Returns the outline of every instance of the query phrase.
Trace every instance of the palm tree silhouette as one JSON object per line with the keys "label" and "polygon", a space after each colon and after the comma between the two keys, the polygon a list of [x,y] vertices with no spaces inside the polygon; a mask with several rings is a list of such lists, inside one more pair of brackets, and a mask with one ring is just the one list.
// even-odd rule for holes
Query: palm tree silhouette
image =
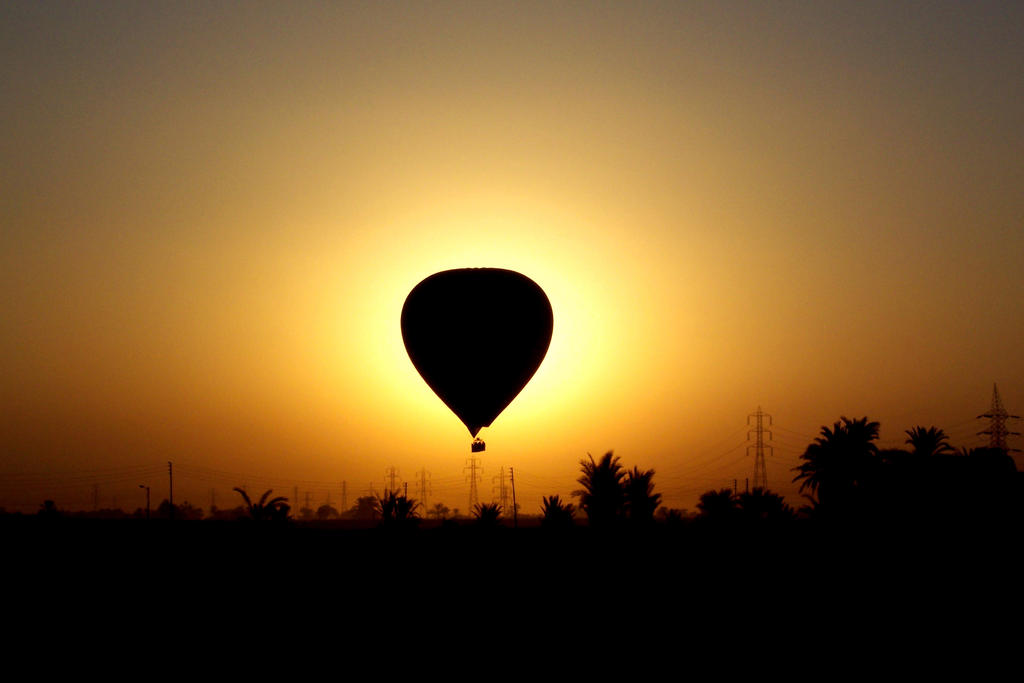
{"label": "palm tree silhouette", "polygon": [[390,491],[376,498],[376,508],[381,517],[381,524],[385,526],[408,527],[414,526],[420,521],[416,511],[420,504],[415,499],[411,499],[404,496],[399,496],[395,491]]}
{"label": "palm tree silhouette", "polygon": [[655,512],[661,501],[661,494],[654,493],[653,477],[655,473],[653,469],[641,472],[635,465],[632,470],[627,473],[624,485],[626,509],[630,522],[638,524],[653,524]]}
{"label": "palm tree silhouette", "polygon": [[263,493],[258,502],[253,503],[245,490],[239,487],[234,487],[234,491],[238,492],[242,497],[245,503],[251,519],[258,521],[284,521],[288,519],[290,507],[287,503],[287,498],[282,495],[268,500],[272,490],[268,490]]}
{"label": "palm tree silhouette", "polygon": [[546,528],[564,528],[573,526],[573,516],[576,509],[574,504],[561,501],[560,497],[556,494],[549,497],[545,496],[542,501],[542,516],[541,525]]}
{"label": "palm tree silhouette", "polygon": [[794,518],[795,514],[791,506],[786,503],[782,496],[757,486],[749,492],[741,493],[737,496],[737,506],[740,516],[746,521],[751,523],[772,524],[782,523],[790,521]]}
{"label": "palm tree silhouette", "polygon": [[701,520],[718,524],[730,522],[736,518],[738,510],[738,501],[731,488],[724,488],[719,490],[709,490],[700,496],[697,506]]}
{"label": "palm tree silhouette", "polygon": [[798,472],[793,481],[801,481],[800,492],[810,491],[810,499],[813,503],[833,509],[849,511],[856,504],[864,501],[871,487],[877,480],[877,469],[882,462],[877,458],[878,450],[874,442],[878,437],[880,423],[863,418],[852,420],[843,416],[830,428],[823,426],[819,437],[801,454],[802,463],[793,469]]}
{"label": "palm tree silhouette", "polygon": [[502,511],[502,507],[496,503],[477,503],[473,509],[473,514],[478,526],[491,528],[498,526]]}
{"label": "palm tree silhouette", "polygon": [[909,436],[904,443],[910,444],[915,455],[931,456],[949,453],[953,453],[954,449],[948,441],[948,437],[943,430],[933,426],[926,429],[921,426],[917,426],[904,432]]}
{"label": "palm tree silhouette", "polygon": [[573,492],[580,500],[580,507],[586,512],[590,526],[600,528],[612,526],[623,519],[626,499],[622,481],[626,474],[623,470],[618,457],[613,456],[613,451],[608,451],[598,463],[588,452],[588,460],[580,460],[582,474],[577,481],[583,488]]}

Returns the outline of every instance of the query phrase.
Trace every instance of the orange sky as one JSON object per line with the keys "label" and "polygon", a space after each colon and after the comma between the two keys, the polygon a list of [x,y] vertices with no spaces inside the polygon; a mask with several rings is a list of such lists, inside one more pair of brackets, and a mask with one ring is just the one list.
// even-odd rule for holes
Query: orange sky
{"label": "orange sky", "polygon": [[462,3],[224,4],[8,2],[0,10],[1,217],[0,507],[32,511],[44,494],[72,507],[141,504],[139,482],[166,496],[166,460],[180,468],[175,498],[234,505],[233,486],[311,491],[315,502],[381,487],[388,466],[409,480],[424,467],[435,482],[428,501],[466,509],[469,433],[418,377],[403,348],[398,318],[408,290],[427,275],[451,267],[487,266],[517,269],[544,287],[554,307],[555,329],[549,355],[532,382],[488,430],[480,492],[488,500],[499,467],[514,466],[523,509],[533,510],[546,493],[571,494],[580,458],[614,449],[627,465],[656,468],[655,485],[670,506],[692,508],[699,492],[753,475],[745,453],[746,417],[760,405],[775,418],[777,450],[767,467],[771,487],[792,495],[790,467],[818,429],[845,414],[881,420],[883,445],[900,445],[904,430],[919,424],[943,426],[957,445],[976,445],[995,381],[1010,412],[1024,410],[1022,275],[1024,199],[1024,10],[1004,3],[627,3]]}

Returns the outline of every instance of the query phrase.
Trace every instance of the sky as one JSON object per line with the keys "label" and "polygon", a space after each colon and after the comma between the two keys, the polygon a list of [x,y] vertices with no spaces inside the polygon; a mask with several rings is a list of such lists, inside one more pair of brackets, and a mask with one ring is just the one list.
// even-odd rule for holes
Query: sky
{"label": "sky", "polygon": [[699,493],[753,477],[747,417],[759,408],[772,416],[774,452],[767,458],[768,486],[800,505],[791,469],[820,428],[846,416],[879,420],[882,446],[898,447],[914,425],[942,427],[956,446],[979,446],[995,382],[1010,413],[1024,411],[1024,276],[1024,4],[937,1],[921,2],[21,2],[0,5],[0,358],[0,507],[32,512],[45,496],[68,508],[144,505],[140,483],[167,497],[167,461],[175,463],[175,501],[235,506],[234,485],[336,504],[382,488],[392,467],[416,497],[428,472],[427,502],[468,509],[469,433],[417,375],[404,349],[398,320],[406,294],[427,275],[453,267],[499,267],[520,271],[545,289],[555,313],[551,347],[536,376],[482,436],[480,500],[491,500],[495,477],[512,467],[522,510],[534,511],[545,494],[572,495],[581,459],[613,450],[627,467],[653,468],[665,506],[693,509]]}

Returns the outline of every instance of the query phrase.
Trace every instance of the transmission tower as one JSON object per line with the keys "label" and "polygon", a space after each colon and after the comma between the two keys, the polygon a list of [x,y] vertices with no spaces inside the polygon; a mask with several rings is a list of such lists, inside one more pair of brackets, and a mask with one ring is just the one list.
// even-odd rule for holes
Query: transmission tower
{"label": "transmission tower", "polygon": [[768,489],[766,466],[764,452],[766,447],[773,456],[773,446],[764,444],[764,435],[768,434],[768,439],[772,440],[772,431],[764,429],[764,419],[767,418],[768,426],[772,425],[772,416],[763,412],[760,405],[755,413],[748,415],[748,426],[750,426],[752,417],[756,422],[754,430],[748,430],[747,437],[749,441],[751,433],[756,435],[754,445],[747,445],[747,455],[753,448],[755,453],[753,484],[753,488]]}
{"label": "transmission tower", "polygon": [[500,505],[503,511],[510,511],[509,499],[511,495],[509,486],[507,485],[508,481],[505,472],[504,467],[501,467],[498,475],[492,476],[492,494],[494,501]]}
{"label": "transmission tower", "polygon": [[397,493],[396,483],[396,479],[400,478],[398,470],[393,466],[392,466],[385,469],[385,478],[388,483],[384,494],[391,493]]}
{"label": "transmission tower", "polygon": [[482,465],[478,464],[478,458],[474,455],[467,459],[467,466],[463,469],[469,471],[468,477],[470,482],[469,503],[469,511],[472,512],[476,505],[479,503],[477,485],[477,481],[481,478],[483,470]]}
{"label": "transmission tower", "polygon": [[431,474],[425,468],[416,473],[418,478],[416,482],[418,495],[421,508],[425,513],[427,509],[427,496],[432,494],[432,489],[430,479]]}
{"label": "transmission tower", "polygon": [[1002,403],[996,384],[994,382],[991,408],[987,413],[979,415],[977,419],[989,419],[989,428],[978,433],[978,435],[989,435],[989,448],[1002,450],[1004,452],[1020,452],[1020,449],[1008,448],[1007,437],[1019,435],[1019,432],[1008,431],[1006,424],[1007,419],[1019,419],[1019,416],[1008,414]]}

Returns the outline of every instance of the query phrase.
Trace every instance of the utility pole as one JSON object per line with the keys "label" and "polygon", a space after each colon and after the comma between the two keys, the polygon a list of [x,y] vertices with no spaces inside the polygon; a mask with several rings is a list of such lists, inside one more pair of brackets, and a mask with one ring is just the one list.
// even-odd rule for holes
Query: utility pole
{"label": "utility pole", "polygon": [[475,507],[479,503],[477,485],[477,480],[481,477],[483,470],[482,465],[478,465],[478,458],[474,455],[467,459],[468,466],[464,467],[464,471],[469,470],[468,478],[470,482],[469,503],[469,509],[471,514]]}
{"label": "utility pole", "polygon": [[342,508],[341,512],[344,512],[348,510],[347,495],[347,484],[346,480],[341,482],[342,500]]}
{"label": "utility pole", "polygon": [[749,430],[747,435],[748,441],[752,432],[756,435],[755,444],[746,446],[748,456],[752,447],[755,453],[753,484],[754,489],[760,488],[764,490],[768,489],[766,466],[764,452],[766,448],[773,454],[773,446],[765,446],[764,436],[767,432],[770,441],[772,437],[772,432],[764,428],[764,418],[767,418],[767,425],[772,425],[772,415],[762,412],[760,405],[756,412],[749,415],[747,422],[750,427],[752,417],[756,422],[755,429]]}
{"label": "utility pole", "polygon": [[514,474],[513,469],[514,468],[510,467],[510,481],[512,492],[512,497],[513,503],[512,507],[513,511],[514,528],[518,528],[517,510],[517,506],[515,493],[514,478]]}
{"label": "utility pole", "polygon": [[1008,414],[1002,403],[996,384],[994,382],[993,387],[992,403],[988,413],[979,415],[977,419],[989,419],[989,429],[978,432],[978,435],[989,435],[989,448],[1001,450],[1005,453],[1011,452],[1020,452],[1020,449],[1008,448],[1007,437],[1021,435],[1017,432],[1009,431],[1006,426],[1007,419],[1019,419],[1019,416]]}

